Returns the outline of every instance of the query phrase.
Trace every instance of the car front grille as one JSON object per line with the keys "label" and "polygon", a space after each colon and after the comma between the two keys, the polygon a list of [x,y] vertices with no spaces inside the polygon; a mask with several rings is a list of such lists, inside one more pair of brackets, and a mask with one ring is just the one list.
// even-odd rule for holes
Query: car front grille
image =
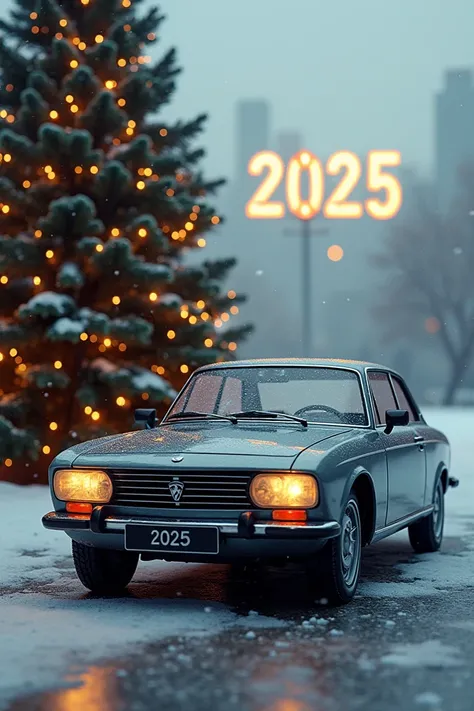
{"label": "car front grille", "polygon": [[[247,472],[195,471],[158,471],[152,472],[148,470],[136,471],[115,470],[110,473],[113,483],[114,492],[110,503],[118,505],[180,509],[244,509],[252,506],[248,492],[251,473]],[[169,487],[172,482],[183,485],[179,501],[174,500]]]}

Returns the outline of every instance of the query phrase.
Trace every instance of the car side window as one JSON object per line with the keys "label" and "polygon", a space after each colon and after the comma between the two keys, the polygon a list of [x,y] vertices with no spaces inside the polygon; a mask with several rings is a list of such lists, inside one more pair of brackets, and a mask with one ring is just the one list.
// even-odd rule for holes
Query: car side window
{"label": "car side window", "polygon": [[374,402],[376,419],[377,424],[385,424],[385,411],[391,409],[397,409],[397,406],[394,395],[387,373],[379,372],[369,372],[368,377],[371,390]]}
{"label": "car side window", "polygon": [[409,412],[409,416],[410,422],[414,422],[419,420],[418,416],[415,412],[407,394],[404,386],[402,382],[396,377],[392,375],[392,381],[400,409],[406,410]]}

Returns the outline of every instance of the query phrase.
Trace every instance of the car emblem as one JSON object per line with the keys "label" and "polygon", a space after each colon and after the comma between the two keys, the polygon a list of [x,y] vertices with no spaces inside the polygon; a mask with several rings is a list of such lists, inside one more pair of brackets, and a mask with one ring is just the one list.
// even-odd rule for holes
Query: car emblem
{"label": "car emblem", "polygon": [[184,484],[179,481],[175,480],[170,482],[168,486],[169,490],[174,501],[177,503],[179,502],[182,496],[184,489]]}
{"label": "car emblem", "polygon": [[173,456],[171,460],[173,463],[177,463],[183,461],[183,456]]}

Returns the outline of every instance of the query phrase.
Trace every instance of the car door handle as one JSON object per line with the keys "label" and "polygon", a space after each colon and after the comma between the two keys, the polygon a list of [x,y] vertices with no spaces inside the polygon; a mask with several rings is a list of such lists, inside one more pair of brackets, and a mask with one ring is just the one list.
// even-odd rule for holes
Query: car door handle
{"label": "car door handle", "polygon": [[420,435],[415,435],[413,439],[414,439],[414,442],[422,442],[424,441],[424,437]]}

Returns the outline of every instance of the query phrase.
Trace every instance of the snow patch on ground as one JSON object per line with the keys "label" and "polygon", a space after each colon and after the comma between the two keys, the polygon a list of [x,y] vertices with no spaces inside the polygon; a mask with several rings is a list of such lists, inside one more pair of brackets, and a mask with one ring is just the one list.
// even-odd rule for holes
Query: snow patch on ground
{"label": "snow patch on ground", "polygon": [[48,582],[61,577],[61,571],[54,565],[70,553],[71,548],[70,539],[62,532],[47,532],[41,524],[41,517],[53,508],[48,489],[43,486],[20,487],[0,481],[0,588],[23,585],[29,582]]}
{"label": "snow patch on ground", "polygon": [[428,640],[418,644],[398,644],[393,646],[390,654],[385,655],[381,659],[382,663],[411,669],[416,668],[447,668],[458,667],[464,664],[459,652],[456,648],[443,644],[438,640]]}

